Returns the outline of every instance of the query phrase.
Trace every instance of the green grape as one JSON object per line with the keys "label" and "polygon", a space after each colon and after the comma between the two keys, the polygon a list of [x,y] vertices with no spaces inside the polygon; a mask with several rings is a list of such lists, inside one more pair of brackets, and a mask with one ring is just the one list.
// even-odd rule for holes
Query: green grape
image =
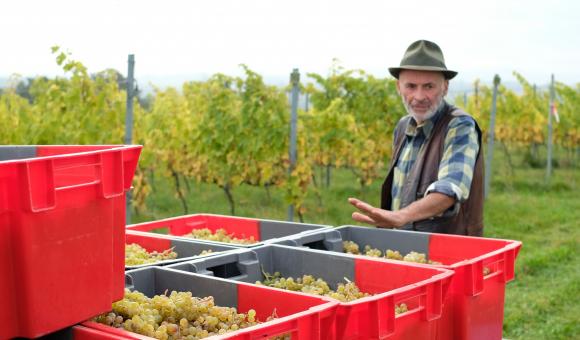
{"label": "green grape", "polygon": [[382,256],[382,252],[378,249],[370,247],[372,246],[366,245],[365,248],[365,255],[373,257],[380,257]]}
{"label": "green grape", "polygon": [[255,321],[256,311],[252,309],[250,309],[247,314],[247,318],[249,322],[253,322]]}
{"label": "green grape", "polygon": [[217,229],[214,234],[209,228],[193,229],[190,234],[182,235],[186,237],[197,239],[201,239],[221,242],[241,244],[252,244],[256,242],[253,236],[249,238],[238,238],[233,235],[235,234],[228,234],[226,230],[222,228]]}
{"label": "green grape", "polygon": [[177,292],[173,291],[169,294],[157,295],[150,298],[137,291],[126,290],[123,300],[113,303],[113,311],[94,317],[94,321],[113,327],[118,328],[163,340],[184,340],[199,339],[232,331],[255,325],[259,323],[256,316],[256,311],[251,309],[246,314],[237,312],[236,308],[216,306],[212,296],[200,298],[193,296],[191,292]]}
{"label": "green grape", "polygon": [[160,253],[156,251],[149,252],[145,249],[139,245],[134,243],[132,244],[127,244],[125,247],[125,265],[132,266],[153,263],[172,259],[176,259],[178,255],[174,252],[172,248],[164,251]]}
{"label": "green grape", "polygon": [[408,311],[408,308],[406,304],[405,303],[401,303],[401,304],[395,306],[395,315],[404,313]]}
{"label": "green grape", "polygon": [[425,263],[427,262],[425,254],[412,251],[404,257],[403,260],[408,262]]}
{"label": "green grape", "polygon": [[394,251],[390,249],[387,249],[385,253],[385,257],[388,259],[399,260],[403,260],[403,256],[401,255],[399,251]]}
{"label": "green grape", "polygon": [[[425,254],[412,251],[408,254],[403,257],[400,252],[389,249],[386,250],[383,255],[379,249],[373,248],[369,245],[365,245],[364,250],[364,255],[375,257],[380,257],[382,256],[388,259],[408,261],[408,262],[425,263],[436,265],[442,265],[442,263],[437,261],[427,260]],[[352,241],[343,241],[344,253],[360,254],[359,245]]]}
{"label": "green grape", "polygon": [[490,274],[491,273],[491,269],[488,267],[484,267],[483,270],[483,275],[486,276]]}
{"label": "green grape", "polygon": [[211,249],[206,249],[208,250],[204,250],[199,254],[197,255],[199,256],[203,256],[211,254],[219,253],[220,252],[215,252]]}
{"label": "green grape", "polygon": [[356,254],[360,254],[359,245],[352,241],[343,241],[343,246],[345,254],[346,253]]}
{"label": "green grape", "polygon": [[255,283],[288,290],[299,291],[310,294],[327,296],[346,302],[355,300],[366,296],[370,296],[370,294],[361,292],[355,284],[349,281],[345,284],[339,283],[336,291],[331,290],[328,284],[323,279],[319,278],[315,279],[312,275],[304,275],[300,278],[293,279],[292,277],[284,278],[278,271],[271,275],[263,271],[265,278],[263,281],[258,281]]}

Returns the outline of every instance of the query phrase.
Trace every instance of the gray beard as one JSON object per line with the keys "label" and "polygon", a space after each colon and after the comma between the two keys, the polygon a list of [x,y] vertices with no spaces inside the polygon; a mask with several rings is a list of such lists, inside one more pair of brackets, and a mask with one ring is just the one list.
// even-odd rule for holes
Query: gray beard
{"label": "gray beard", "polygon": [[402,96],[402,101],[405,108],[408,114],[414,118],[414,119],[417,123],[421,121],[422,122],[427,120],[433,117],[443,105],[444,101],[444,96],[441,96],[436,106],[428,111],[423,115],[419,115],[412,110],[411,106],[407,103],[403,97]]}

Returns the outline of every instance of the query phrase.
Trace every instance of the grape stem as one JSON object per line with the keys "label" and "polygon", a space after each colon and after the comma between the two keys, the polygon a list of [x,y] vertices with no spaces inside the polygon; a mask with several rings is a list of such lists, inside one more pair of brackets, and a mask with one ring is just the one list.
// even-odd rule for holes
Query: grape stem
{"label": "grape stem", "polygon": [[261,269],[262,273],[264,276],[266,280],[270,280],[273,276],[268,274],[264,269],[263,265],[261,265]]}

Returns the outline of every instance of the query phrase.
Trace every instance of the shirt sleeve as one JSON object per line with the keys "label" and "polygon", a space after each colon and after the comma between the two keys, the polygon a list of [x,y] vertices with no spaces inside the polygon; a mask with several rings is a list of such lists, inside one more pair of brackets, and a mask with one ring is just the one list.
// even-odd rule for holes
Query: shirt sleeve
{"label": "shirt sleeve", "polygon": [[459,205],[464,202],[469,198],[470,190],[476,159],[480,148],[474,120],[468,116],[459,116],[452,119],[449,124],[447,133],[444,142],[444,151],[440,164],[438,174],[438,180],[433,183],[427,188],[426,193],[437,192],[455,198],[455,205],[445,212],[443,216],[454,215],[459,211]]}

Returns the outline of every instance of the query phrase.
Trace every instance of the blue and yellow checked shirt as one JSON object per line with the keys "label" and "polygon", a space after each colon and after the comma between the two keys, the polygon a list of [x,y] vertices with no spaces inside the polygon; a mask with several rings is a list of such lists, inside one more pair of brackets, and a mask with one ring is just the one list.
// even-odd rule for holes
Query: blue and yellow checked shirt
{"label": "blue and yellow checked shirt", "polygon": [[[457,203],[444,214],[455,214],[459,208],[459,204],[468,199],[477,155],[479,150],[478,136],[473,118],[466,116],[457,116],[450,121],[444,142],[444,152],[440,164],[438,174],[438,180],[430,185],[425,193],[438,192],[455,198]],[[392,196],[392,202],[391,211],[400,210],[402,188],[406,178],[415,163],[419,151],[424,147],[426,138],[432,131],[435,124],[447,105],[443,105],[441,109],[430,119],[417,126],[415,119],[409,120],[399,158],[394,168],[394,174],[391,192]]]}

